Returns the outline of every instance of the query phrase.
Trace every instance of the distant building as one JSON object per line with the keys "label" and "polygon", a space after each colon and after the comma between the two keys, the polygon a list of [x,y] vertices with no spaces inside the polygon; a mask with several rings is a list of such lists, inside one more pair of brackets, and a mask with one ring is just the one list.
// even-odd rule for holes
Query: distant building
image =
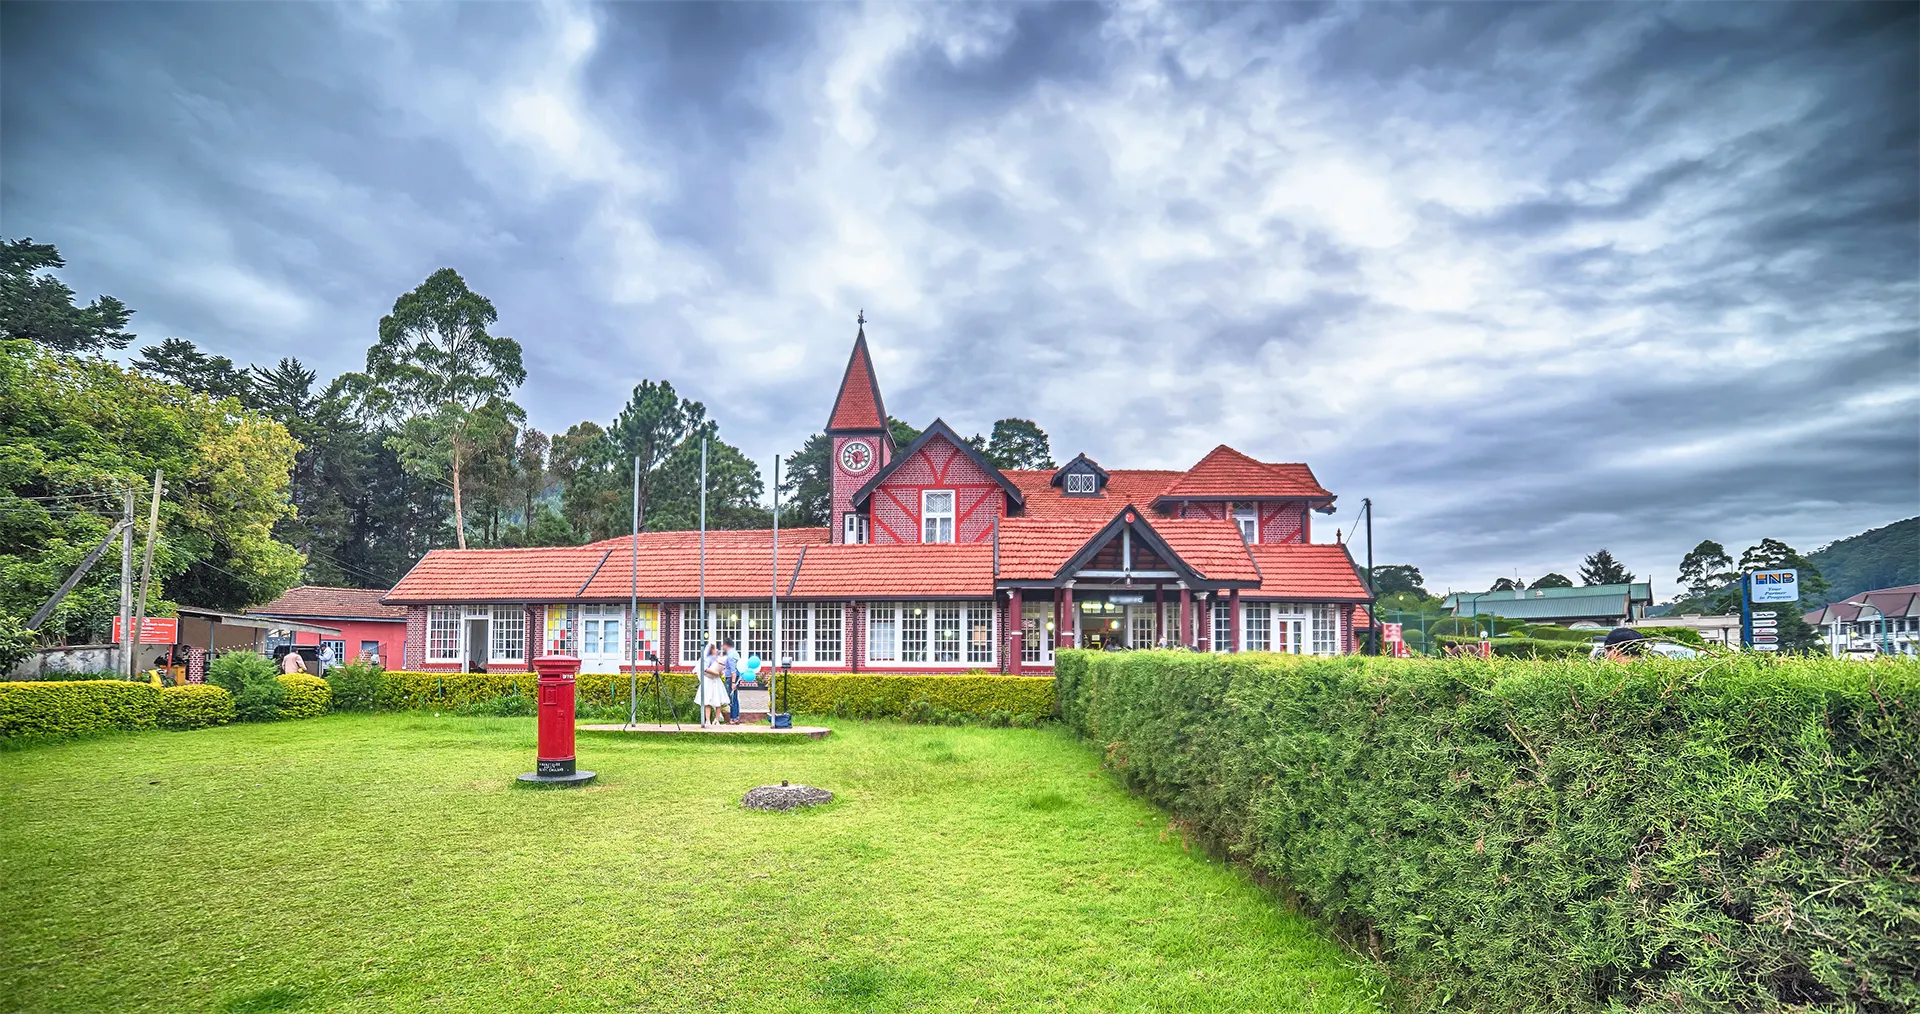
{"label": "distant building", "polygon": [[1741,647],[1741,617],[1737,614],[1715,615],[1685,614],[1672,615],[1634,621],[1628,626],[1649,628],[1660,627],[1679,627],[1695,630],[1708,645],[1736,648]]}
{"label": "distant building", "polygon": [[[268,630],[265,647],[268,652],[288,644],[313,645],[333,649],[333,659],[341,664],[365,659],[398,668],[406,636],[407,608],[381,603],[386,590],[314,586],[294,587],[269,604],[247,610],[249,616],[294,621]],[[330,634],[305,625],[320,621],[338,629]]]}
{"label": "distant building", "polygon": [[1850,651],[1879,651],[1884,654],[1920,652],[1920,585],[1907,585],[1862,592],[1840,603],[1829,604],[1803,614],[1803,620],[1820,632],[1831,653],[1837,656]]}
{"label": "distant building", "polygon": [[1642,619],[1653,600],[1649,582],[1562,588],[1520,589],[1474,593],[1451,593],[1442,602],[1455,616],[1490,615],[1523,622],[1572,625],[1582,622],[1611,627]]}

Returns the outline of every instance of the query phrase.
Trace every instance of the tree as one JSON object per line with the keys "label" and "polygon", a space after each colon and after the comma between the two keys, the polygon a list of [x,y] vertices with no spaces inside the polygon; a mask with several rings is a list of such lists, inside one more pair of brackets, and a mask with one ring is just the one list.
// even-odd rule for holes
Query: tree
{"label": "tree", "polygon": [[896,418],[889,416],[888,421],[889,435],[895,449],[904,449],[920,436],[922,431]]}
{"label": "tree", "polygon": [[1703,597],[1724,588],[1735,579],[1732,561],[1721,544],[1710,540],[1704,540],[1684,556],[1679,566],[1679,581],[1690,596]]}
{"label": "tree", "polygon": [[1057,467],[1051,456],[1047,434],[1030,420],[1009,418],[996,421],[984,452],[989,461],[999,469],[1049,469]]}
{"label": "tree", "polygon": [[525,416],[508,398],[526,378],[519,342],[488,332],[498,316],[490,300],[470,290],[457,271],[443,267],[415,289],[399,297],[379,326],[379,341],[367,352],[366,371],[353,379],[372,415],[399,423],[399,431],[387,439],[410,472],[427,477],[450,473],[455,537],[460,548],[466,548],[462,479],[472,448]]}
{"label": "tree", "polygon": [[1790,546],[1776,539],[1765,538],[1758,544],[1747,549],[1741,557],[1739,568],[1743,574],[1758,570],[1796,569],[1798,573],[1798,589],[1801,602],[1811,604],[1822,603],[1831,585],[1814,565]]}
{"label": "tree", "polygon": [[515,474],[519,491],[523,496],[522,525],[531,530],[535,515],[535,500],[546,492],[550,477],[546,467],[551,442],[548,436],[538,429],[528,428],[521,433],[517,451]]}
{"label": "tree", "polygon": [[741,451],[718,438],[716,424],[705,420],[676,448],[654,478],[648,530],[659,531],[692,529],[699,525],[701,437],[708,439],[706,516],[709,529],[748,529],[770,525],[770,512],[759,503],[764,486],[758,469]]}
{"label": "tree", "polygon": [[1516,578],[1502,577],[1495,580],[1490,587],[1489,591],[1512,591],[1522,589],[1526,586],[1523,581]]}
{"label": "tree", "polygon": [[1599,585],[1632,583],[1634,575],[1625,569],[1623,565],[1613,557],[1609,550],[1602,548],[1585,558],[1580,572],[1583,583],[1588,586]]}
{"label": "tree", "polygon": [[1403,592],[1413,593],[1423,598],[1431,597],[1424,587],[1424,579],[1419,569],[1411,565],[1378,565],[1373,572],[1376,593],[1382,596]]}
{"label": "tree", "polygon": [[[283,426],[255,412],[217,403],[208,397],[99,359],[55,354],[25,340],[0,341],[0,614],[24,618],[33,612],[120,515],[123,490],[144,491],[157,467],[165,480],[148,615],[166,615],[168,599],[217,608],[241,608],[271,599],[298,578],[301,562],[298,551],[275,537],[275,526],[294,512],[288,491],[296,444]],[[44,639],[104,637],[118,605],[118,568],[96,566],[39,631]]]}
{"label": "tree", "polygon": [[561,514],[577,537],[588,541],[608,538],[626,529],[629,512],[626,491],[622,489],[615,463],[615,449],[604,428],[592,421],[582,421],[552,439],[548,467],[562,486]]}
{"label": "tree", "polygon": [[1842,601],[1862,591],[1920,583],[1920,517],[1913,517],[1834,542],[1806,556],[1832,584],[1827,593],[1830,601]]}
{"label": "tree", "polygon": [[247,402],[251,394],[249,371],[237,369],[228,357],[204,354],[189,339],[167,338],[158,346],[143,346],[140,355],[129,364],[134,368],[219,400],[229,397],[237,397]]}
{"label": "tree", "polygon": [[1550,572],[1531,583],[1528,587],[1532,589],[1563,588],[1569,588],[1574,586],[1572,580],[1567,577],[1556,572]]}
{"label": "tree", "polygon": [[630,488],[634,477],[634,462],[637,457],[641,471],[639,487],[640,512],[636,523],[643,529],[648,528],[647,513],[655,492],[654,485],[660,471],[671,455],[693,437],[705,418],[705,406],[701,403],[678,397],[670,382],[643,381],[635,386],[628,402],[607,432],[615,457],[615,469],[623,488]]}
{"label": "tree", "polygon": [[0,243],[0,338],[29,340],[56,352],[83,353],[125,348],[135,336],[123,329],[132,313],[115,297],[101,295],[85,308],[74,305],[74,291],[50,274],[52,269],[66,266],[54,245],[33,243],[30,238]]}
{"label": "tree", "polygon": [[786,469],[779,487],[782,494],[782,523],[795,526],[822,526],[830,523],[832,502],[832,441],[822,433],[810,436],[800,449],[786,457]]}

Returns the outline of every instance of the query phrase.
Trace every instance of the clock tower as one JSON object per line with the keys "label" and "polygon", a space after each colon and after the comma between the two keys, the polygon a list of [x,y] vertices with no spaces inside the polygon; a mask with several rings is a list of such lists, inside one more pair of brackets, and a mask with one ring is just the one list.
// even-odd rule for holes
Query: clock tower
{"label": "clock tower", "polygon": [[866,515],[851,508],[851,497],[888,462],[894,450],[890,438],[886,414],[864,334],[864,313],[857,320],[859,330],[825,432],[832,445],[831,478],[832,498],[830,539],[834,542],[869,541]]}

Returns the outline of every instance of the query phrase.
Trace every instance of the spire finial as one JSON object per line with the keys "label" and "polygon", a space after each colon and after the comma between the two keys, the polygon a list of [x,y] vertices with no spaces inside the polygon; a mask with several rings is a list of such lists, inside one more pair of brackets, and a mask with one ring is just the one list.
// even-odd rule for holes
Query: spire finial
{"label": "spire finial", "polygon": [[864,310],[862,307],[857,317],[857,323],[863,332],[865,320],[864,315]]}

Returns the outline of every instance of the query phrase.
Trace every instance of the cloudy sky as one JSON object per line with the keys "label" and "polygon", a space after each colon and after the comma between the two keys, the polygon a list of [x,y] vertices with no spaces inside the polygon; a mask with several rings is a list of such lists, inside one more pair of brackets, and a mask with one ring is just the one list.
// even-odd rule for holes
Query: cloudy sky
{"label": "cloudy sky", "polygon": [[58,5],[0,6],[0,227],[60,247],[76,290],[126,300],[143,343],[177,335],[247,363],[295,356],[327,375],[358,367],[394,297],[447,265],[492,299],[529,361],[521,402],[545,430],[612,417],[640,378],[664,379],[708,404],[727,437],[765,461],[822,426],[862,307],[889,409],[918,426],[937,416],[970,433],[1005,415],[1032,417],[1052,434],[1057,458],[1085,451],[1108,467],[1184,467],[1222,441],[1269,460],[1305,460],[1341,499],[1327,535],[1375,498],[1380,558],[1422,565],[1432,588],[1482,588],[1496,575],[1574,572],[1582,554],[1606,545],[1668,596],[1679,555],[1705,537],[1738,549],[1770,535],[1804,549],[1920,512],[1920,18],[1904,5],[1022,6]]}

